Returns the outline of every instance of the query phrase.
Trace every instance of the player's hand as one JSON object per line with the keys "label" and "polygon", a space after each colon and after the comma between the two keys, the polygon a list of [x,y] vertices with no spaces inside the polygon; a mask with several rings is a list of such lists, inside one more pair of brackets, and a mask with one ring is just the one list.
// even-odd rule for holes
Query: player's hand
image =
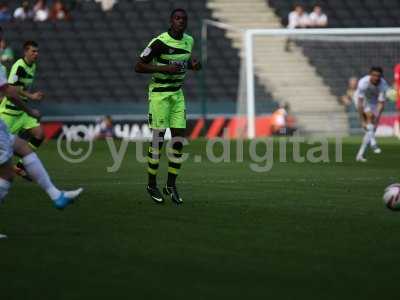
{"label": "player's hand", "polygon": [[32,117],[38,119],[36,120],[40,120],[41,118],[41,114],[39,110],[35,109],[31,109],[26,113]]}
{"label": "player's hand", "polygon": [[31,95],[31,99],[37,101],[39,101],[43,99],[44,97],[44,93],[40,91],[36,92]]}
{"label": "player's hand", "polygon": [[162,71],[166,73],[172,74],[176,74],[181,73],[182,69],[182,67],[176,64],[169,64],[171,65],[167,65],[163,67]]}
{"label": "player's hand", "polygon": [[195,71],[197,71],[201,69],[201,65],[200,61],[199,61],[196,59],[192,59],[191,64],[191,69]]}

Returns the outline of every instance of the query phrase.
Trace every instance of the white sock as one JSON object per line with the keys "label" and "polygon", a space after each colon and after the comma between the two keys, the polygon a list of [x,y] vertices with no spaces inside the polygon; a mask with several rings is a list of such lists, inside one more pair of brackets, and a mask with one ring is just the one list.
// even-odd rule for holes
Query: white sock
{"label": "white sock", "polygon": [[4,199],[8,193],[9,189],[11,185],[12,184],[8,181],[2,178],[0,178],[0,205],[4,200]]}
{"label": "white sock", "polygon": [[35,153],[32,153],[22,158],[22,160],[28,174],[49,196],[53,200],[57,199],[61,194],[60,190],[55,187],[51,181],[47,172],[43,166],[41,162]]}
{"label": "white sock", "polygon": [[375,136],[375,131],[372,131],[371,133],[370,144],[372,149],[376,148],[377,146],[378,148],[377,142]]}
{"label": "white sock", "polygon": [[359,150],[357,154],[357,157],[363,157],[365,152],[366,151],[370,141],[370,136],[368,130],[364,135],[362,143]]}

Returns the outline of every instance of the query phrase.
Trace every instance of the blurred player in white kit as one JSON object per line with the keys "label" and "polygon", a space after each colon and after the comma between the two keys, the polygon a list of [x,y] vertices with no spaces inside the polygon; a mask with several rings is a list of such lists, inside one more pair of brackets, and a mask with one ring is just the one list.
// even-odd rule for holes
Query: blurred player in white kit
{"label": "blurred player in white kit", "polygon": [[365,134],[363,138],[362,143],[356,157],[356,160],[362,162],[366,162],[365,154],[369,145],[375,154],[382,153],[378,145],[375,136],[375,132],[379,122],[382,113],[384,109],[384,105],[386,100],[386,92],[389,86],[383,78],[383,71],[381,67],[371,67],[369,74],[359,80],[357,89],[354,95],[354,102],[359,114],[363,129],[365,130]]}

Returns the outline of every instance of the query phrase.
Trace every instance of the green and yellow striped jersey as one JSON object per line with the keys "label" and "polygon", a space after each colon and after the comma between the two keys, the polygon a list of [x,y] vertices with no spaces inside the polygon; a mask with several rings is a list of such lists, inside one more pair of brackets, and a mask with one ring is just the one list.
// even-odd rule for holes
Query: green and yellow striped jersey
{"label": "green and yellow striped jersey", "polygon": [[[30,64],[32,65],[27,64],[23,58],[21,58],[14,63],[10,71],[8,78],[8,83],[17,86],[21,87],[25,91],[29,91],[33,84],[36,73],[36,67],[37,69],[36,63]],[[10,114],[14,115],[18,115],[23,112],[10,101],[5,97],[4,97],[1,104],[1,111]],[[28,99],[24,97],[21,97],[23,100],[28,101]]]}
{"label": "green and yellow striped jersey", "polygon": [[181,67],[181,72],[178,74],[156,73],[153,74],[149,88],[150,92],[175,92],[181,89],[183,84],[187,69],[188,69],[194,43],[194,39],[189,35],[184,33],[182,39],[174,39],[168,32],[164,32],[152,40],[144,50],[140,57],[143,62],[148,63],[152,62],[153,64],[160,65],[176,64]]}

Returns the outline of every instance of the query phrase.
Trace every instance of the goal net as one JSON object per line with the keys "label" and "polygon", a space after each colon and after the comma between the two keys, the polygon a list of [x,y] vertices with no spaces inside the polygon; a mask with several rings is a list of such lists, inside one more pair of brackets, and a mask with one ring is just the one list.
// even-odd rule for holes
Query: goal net
{"label": "goal net", "polygon": [[[271,113],[278,105],[289,104],[290,112],[296,119],[296,125],[300,131],[307,133],[319,133],[333,135],[345,135],[361,131],[357,115],[354,105],[349,100],[351,93],[349,82],[353,84],[361,77],[367,74],[371,66],[381,66],[384,70],[384,75],[389,84],[393,84],[395,66],[400,62],[400,28],[332,29],[260,29],[242,30],[226,28],[228,37],[230,31],[240,32],[241,41],[233,39],[241,53],[239,66],[240,70],[237,91],[237,114],[246,118],[247,122],[245,137],[252,138],[258,136],[257,118],[266,113]],[[385,111],[390,113],[394,111],[394,102],[388,101]],[[264,90],[264,94],[260,93],[260,88]]]}

